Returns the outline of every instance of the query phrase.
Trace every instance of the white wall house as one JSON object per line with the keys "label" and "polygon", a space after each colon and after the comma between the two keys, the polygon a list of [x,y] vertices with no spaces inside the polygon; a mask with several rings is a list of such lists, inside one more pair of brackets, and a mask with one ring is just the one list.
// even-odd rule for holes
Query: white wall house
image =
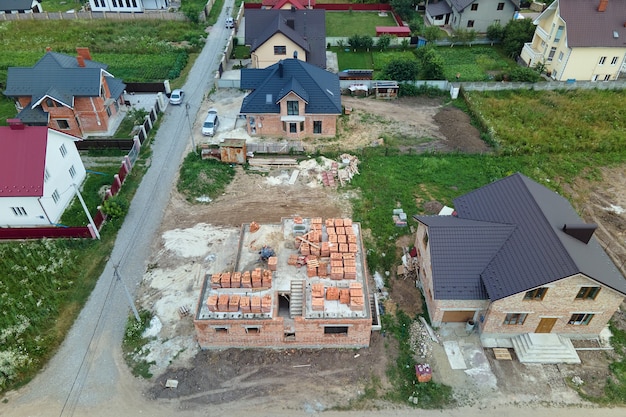
{"label": "white wall house", "polygon": [[0,150],[2,148],[0,168],[0,227],[16,227],[49,225],[58,223],[61,216],[76,194],[75,185],[80,186],[86,177],[86,172],[74,142],[79,138],[42,126],[25,126],[14,118],[8,127],[0,127]]}
{"label": "white wall house", "polygon": [[89,0],[90,7],[92,11],[119,12],[142,12],[145,10],[166,10],[169,5],[169,0]]}

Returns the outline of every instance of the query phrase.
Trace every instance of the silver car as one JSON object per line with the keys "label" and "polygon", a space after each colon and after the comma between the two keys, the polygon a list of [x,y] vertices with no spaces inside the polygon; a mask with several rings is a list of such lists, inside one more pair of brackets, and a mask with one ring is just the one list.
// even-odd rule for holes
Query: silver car
{"label": "silver car", "polygon": [[177,105],[182,103],[183,101],[184,92],[183,91],[179,89],[174,89],[176,90],[173,90],[170,96],[169,102],[172,104]]}

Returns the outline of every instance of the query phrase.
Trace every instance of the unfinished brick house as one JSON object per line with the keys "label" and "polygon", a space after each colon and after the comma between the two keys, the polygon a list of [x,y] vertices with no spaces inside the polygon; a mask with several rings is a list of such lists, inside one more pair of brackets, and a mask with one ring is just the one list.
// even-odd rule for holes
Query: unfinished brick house
{"label": "unfinished brick house", "polygon": [[285,59],[269,67],[262,69],[241,69],[241,88],[250,92],[243,100],[240,113],[246,117],[247,132],[252,136],[275,136],[293,139],[316,136],[323,137],[334,136],[336,132],[337,118],[342,112],[339,80],[339,76],[297,59]]}
{"label": "unfinished brick house", "polygon": [[[232,270],[207,274],[204,281],[194,321],[198,342],[202,349],[234,347],[242,348],[257,347],[273,348],[290,347],[310,348],[329,347],[355,348],[369,346],[371,332],[378,322],[376,299],[370,296],[365,273],[366,267],[362,246],[360,226],[349,219],[312,219],[286,218],[279,224],[258,225],[254,223],[242,226],[237,259]],[[259,259],[265,254],[270,255],[265,263]]]}
{"label": "unfinished brick house", "polygon": [[[594,237],[595,224],[585,224],[566,199],[518,172],[453,200],[455,211],[451,216],[413,216],[419,223],[416,233],[418,275],[432,323],[435,327],[450,322],[466,322],[476,326],[486,347],[513,347],[521,360],[531,361],[533,345],[565,346],[571,351],[571,339],[597,338],[626,296],[626,280]],[[545,362],[566,361],[544,355]]]}
{"label": "unfinished brick house", "polygon": [[107,132],[110,119],[119,112],[119,107],[123,102],[124,83],[106,71],[108,65],[92,61],[89,48],[77,48],[77,57],[48,51],[33,67],[9,67],[5,95],[14,99],[19,112],[17,116],[24,124],[34,126],[46,126],[75,136],[84,138],[91,134]]}

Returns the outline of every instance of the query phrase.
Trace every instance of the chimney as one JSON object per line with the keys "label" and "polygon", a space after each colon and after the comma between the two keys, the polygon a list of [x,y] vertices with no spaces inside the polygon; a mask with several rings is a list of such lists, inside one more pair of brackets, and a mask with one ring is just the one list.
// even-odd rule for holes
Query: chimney
{"label": "chimney", "polygon": [[608,0],[600,0],[597,11],[600,12],[605,12],[608,4]]}
{"label": "chimney", "polygon": [[586,224],[573,224],[569,225],[565,224],[562,229],[567,235],[571,236],[580,241],[586,244],[589,242],[595,231],[598,225],[594,224]]}
{"label": "chimney", "polygon": [[278,66],[279,64],[278,73],[280,78],[284,77],[283,76],[283,64],[282,59],[280,62],[279,60]]}
{"label": "chimney", "polygon": [[47,48],[46,46],[46,52],[51,52],[52,50],[52,48],[48,46]]}
{"label": "chimney", "polygon": [[25,126],[19,118],[10,118],[12,119],[7,119],[7,123],[9,126],[11,130],[24,130]]}
{"label": "chimney", "polygon": [[76,51],[78,55],[83,57],[86,60],[92,60],[89,49],[88,47],[78,47],[77,46]]}
{"label": "chimney", "polygon": [[296,59],[298,58],[298,52],[296,49],[293,54],[293,58]]}
{"label": "chimney", "polygon": [[84,57],[80,55],[78,55],[77,58],[78,66],[81,67],[85,67]]}

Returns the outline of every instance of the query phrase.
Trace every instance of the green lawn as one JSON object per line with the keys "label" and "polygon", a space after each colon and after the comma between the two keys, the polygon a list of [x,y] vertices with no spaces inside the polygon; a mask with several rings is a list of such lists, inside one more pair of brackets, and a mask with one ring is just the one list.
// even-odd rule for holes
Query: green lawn
{"label": "green lawn", "polygon": [[383,17],[378,16],[378,12],[338,11],[334,12],[326,12],[326,37],[349,37],[356,34],[363,35],[376,36],[376,26],[396,26],[395,21],[390,13]]}
{"label": "green lawn", "polygon": [[444,60],[446,79],[450,81],[456,80],[456,74],[460,74],[460,81],[490,81],[493,77],[494,73],[505,72],[518,66],[513,60],[503,55],[497,47],[493,47],[486,45],[476,45],[471,47],[467,46],[443,47],[438,47],[437,52]]}

